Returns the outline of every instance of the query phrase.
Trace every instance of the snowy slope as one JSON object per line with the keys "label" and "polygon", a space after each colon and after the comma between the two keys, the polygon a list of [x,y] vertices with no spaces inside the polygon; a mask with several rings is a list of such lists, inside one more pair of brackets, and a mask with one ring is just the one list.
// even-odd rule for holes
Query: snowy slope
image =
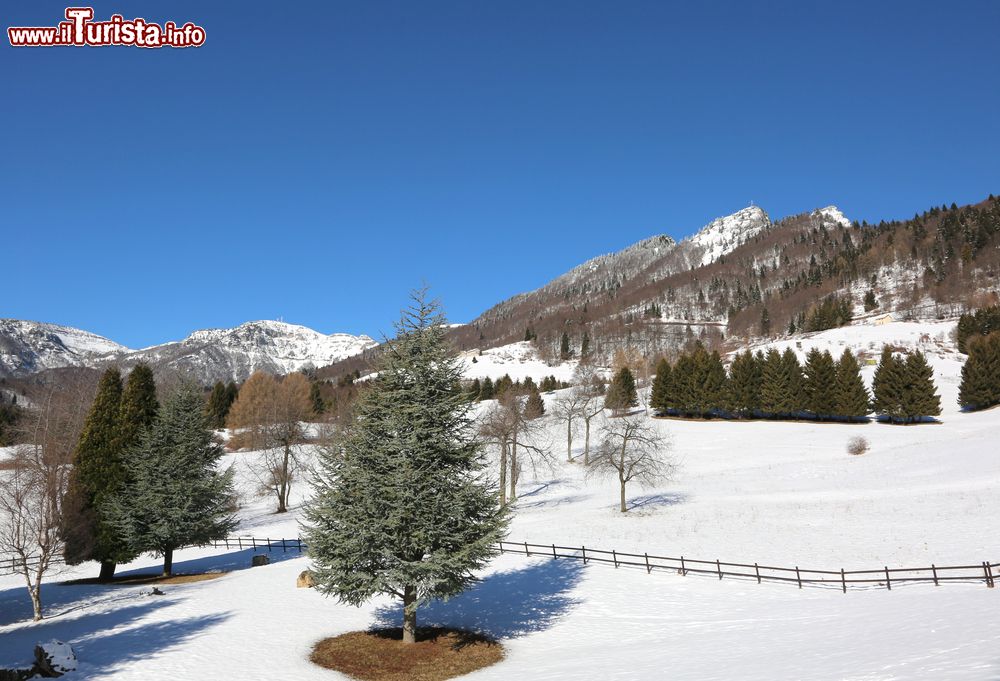
{"label": "snowy slope", "polygon": [[483,350],[481,355],[479,350],[472,350],[460,354],[464,376],[468,379],[481,379],[489,377],[493,381],[507,374],[515,381],[530,377],[537,383],[541,379],[553,374],[557,380],[569,382],[578,363],[574,360],[549,364],[540,359],[532,342],[519,342],[509,345]]}
{"label": "snowy slope", "polygon": [[[949,405],[938,426],[651,420],[670,440],[679,469],[674,481],[651,489],[629,488],[630,513],[617,513],[615,481],[587,478],[579,463],[565,463],[563,428],[548,421],[558,460],[551,469],[525,470],[510,539],[705,558],[830,569],[968,563],[1000,559],[994,511],[1000,504],[1000,459],[995,452],[1000,410],[965,415]],[[1000,632],[995,625],[1000,591],[975,584],[924,585],[849,591],[698,577],[505,554],[484,571],[482,583],[460,597],[420,609],[421,622],[476,628],[502,639],[509,652],[504,662],[466,677],[472,679],[817,679],[946,679],[991,680],[1000,677]],[[343,677],[310,665],[307,656],[315,640],[347,631],[396,622],[398,607],[384,598],[355,609],[293,585],[308,559],[275,552],[271,566],[246,570],[252,551],[223,553],[191,548],[176,556],[178,570],[235,570],[215,581],[164,587],[166,597],[147,597],[148,588],[45,587],[54,618],[34,625],[22,583],[11,577],[0,577],[0,666],[30,659],[33,642],[56,637],[73,643],[81,657],[81,669],[66,679],[273,678],[338,679]],[[905,324],[838,329],[790,341],[793,347],[863,348],[885,340],[932,349],[937,380],[955,381],[960,364],[950,356],[950,323],[915,328]],[[285,516],[273,516],[271,501],[247,496],[241,532],[259,537],[297,536],[299,507]],[[873,447],[862,457],[847,456],[844,444],[853,435],[865,435]],[[229,455],[248,494],[253,485],[244,465],[254,453]],[[301,483],[293,492],[298,504],[309,491]],[[68,575],[94,574],[92,565],[73,569]],[[132,568],[157,565],[156,559],[142,558]],[[579,459],[582,445],[578,437],[573,453]],[[560,394],[544,396],[549,407]]]}
{"label": "snowy slope", "polygon": [[74,328],[47,323],[10,319],[0,319],[0,375],[19,375],[47,369],[86,365],[107,354],[128,352],[129,349],[106,338]]}
{"label": "snowy slope", "polygon": [[694,235],[680,243],[682,247],[693,247],[696,254],[692,261],[696,265],[706,265],[717,260],[722,256],[730,252],[769,227],[771,223],[769,217],[760,207],[750,206],[731,215],[718,218],[704,227]]}

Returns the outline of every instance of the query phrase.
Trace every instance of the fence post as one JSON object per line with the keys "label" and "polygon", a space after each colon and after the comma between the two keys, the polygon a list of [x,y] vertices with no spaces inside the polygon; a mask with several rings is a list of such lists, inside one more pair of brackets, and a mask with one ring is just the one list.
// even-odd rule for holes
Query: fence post
{"label": "fence post", "polygon": [[891,580],[889,571],[886,565],[884,568],[886,579],[887,589],[891,591]]}
{"label": "fence post", "polygon": [[759,585],[761,582],[761,575],[760,575],[758,563],[755,562],[754,567],[755,567],[755,571],[758,583]]}
{"label": "fence post", "polygon": [[586,552],[585,546],[582,546],[582,556],[584,565],[586,565],[587,561]]}
{"label": "fence post", "polygon": [[618,563],[617,559],[616,552],[615,550],[612,551],[614,563],[615,568],[618,568]]}
{"label": "fence post", "polygon": [[525,553],[526,551],[526,556],[530,556],[530,553],[528,545],[526,541],[524,543]]}
{"label": "fence post", "polygon": [[651,568],[649,562],[648,553],[644,553],[646,566],[647,567],[647,571],[648,575],[651,571]]}
{"label": "fence post", "polygon": [[253,546],[254,551],[256,552],[257,549],[256,540],[255,538],[251,538],[251,539]]}
{"label": "fence post", "polygon": [[266,541],[269,553],[272,551],[272,544],[270,539],[269,538],[265,538],[265,542]]}
{"label": "fence post", "polygon": [[504,552],[504,542],[502,541],[499,542],[499,548],[502,555]]}
{"label": "fence post", "polygon": [[552,545],[553,559],[556,559],[557,557],[555,546],[553,543]]}
{"label": "fence post", "polygon": [[990,565],[988,561],[984,561],[983,564],[984,571],[986,582],[987,588],[994,588],[994,582]]}
{"label": "fence post", "polygon": [[939,586],[938,576],[937,574],[936,567],[933,563],[932,566],[932,571],[934,584],[935,586]]}
{"label": "fence post", "polygon": [[799,567],[797,565],[795,568],[798,586],[799,590],[800,589],[802,588],[802,584]]}
{"label": "fence post", "polygon": [[229,550],[229,542],[228,535],[225,539],[226,549]]}
{"label": "fence post", "polygon": [[843,593],[847,594],[846,593],[846,581],[845,572],[843,568],[841,569],[842,585]]}
{"label": "fence post", "polygon": [[719,559],[718,558],[716,562],[717,564],[717,569],[719,577],[720,582],[723,578],[723,574],[721,570],[721,564]]}
{"label": "fence post", "polygon": [[287,552],[286,546],[286,542],[284,538],[282,538],[282,545],[283,553]]}
{"label": "fence post", "polygon": [[685,560],[684,559],[683,554],[680,558],[681,566],[681,572],[682,576],[686,576]]}

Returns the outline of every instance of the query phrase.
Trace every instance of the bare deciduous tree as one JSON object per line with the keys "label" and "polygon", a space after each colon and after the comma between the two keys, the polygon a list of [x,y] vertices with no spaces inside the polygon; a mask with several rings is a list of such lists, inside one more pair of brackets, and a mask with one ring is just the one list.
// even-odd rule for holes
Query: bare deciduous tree
{"label": "bare deciduous tree", "polygon": [[480,427],[480,434],[487,443],[497,447],[499,451],[499,487],[501,504],[514,501],[517,494],[517,485],[522,466],[522,454],[534,471],[540,466],[552,464],[551,444],[546,440],[543,422],[539,419],[528,418],[525,413],[525,398],[514,390],[506,390],[483,418]]}
{"label": "bare deciduous tree", "polygon": [[556,401],[551,413],[557,422],[565,425],[566,431],[566,454],[568,463],[573,461],[572,449],[574,433],[579,430],[580,422],[583,418],[584,408],[589,400],[584,389],[578,386],[572,389]]}
{"label": "bare deciduous tree", "polygon": [[307,440],[303,422],[313,416],[309,380],[301,373],[288,374],[281,382],[264,372],[256,372],[244,384],[229,413],[227,425],[237,431],[237,442],[262,450],[260,456],[248,464],[264,491],[274,494],[277,500],[277,513],[287,512],[292,485],[303,463],[296,447]]}
{"label": "bare deciduous tree", "polygon": [[94,383],[83,376],[69,376],[61,385],[53,384],[44,385],[31,396],[31,405],[19,436],[22,442],[14,451],[14,456],[3,463],[0,473],[0,556],[15,558],[15,570],[23,576],[32,602],[34,620],[41,620],[43,615],[41,592],[42,581],[62,552],[63,506],[74,449],[93,393]]}
{"label": "bare deciduous tree", "polygon": [[626,484],[634,480],[643,485],[653,485],[670,480],[675,470],[675,465],[671,458],[669,441],[647,422],[644,416],[633,415],[607,421],[603,429],[601,442],[590,464],[589,473],[599,476],[616,476],[620,486],[620,512],[627,512],[626,495]]}
{"label": "bare deciduous tree", "polygon": [[585,466],[590,464],[590,437],[593,420],[604,412],[603,397],[603,382],[595,367],[588,363],[581,363],[577,368],[574,374],[574,381],[581,393],[582,399],[581,408],[581,416],[584,426],[584,458],[583,462]]}

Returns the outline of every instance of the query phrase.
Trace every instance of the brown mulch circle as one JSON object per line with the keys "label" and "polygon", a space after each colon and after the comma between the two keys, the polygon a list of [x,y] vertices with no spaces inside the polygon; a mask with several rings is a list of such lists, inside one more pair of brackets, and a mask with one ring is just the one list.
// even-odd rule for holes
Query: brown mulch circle
{"label": "brown mulch circle", "polygon": [[417,643],[403,644],[401,628],[351,632],[319,641],[315,646],[309,659],[317,665],[343,673],[362,681],[440,681],[463,675],[499,662],[505,655],[501,644],[478,634],[463,631],[435,628],[418,629]]}
{"label": "brown mulch circle", "polygon": [[176,574],[169,577],[164,577],[159,574],[116,575],[110,582],[103,582],[96,578],[87,578],[64,581],[62,585],[126,585],[130,586],[141,585],[166,585],[192,583],[214,579],[224,576],[226,572],[211,572],[209,573],[185,574]]}

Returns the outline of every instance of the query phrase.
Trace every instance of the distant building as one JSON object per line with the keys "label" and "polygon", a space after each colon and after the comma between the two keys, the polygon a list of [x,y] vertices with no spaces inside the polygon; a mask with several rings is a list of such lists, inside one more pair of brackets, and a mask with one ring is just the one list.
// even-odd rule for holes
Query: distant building
{"label": "distant building", "polygon": [[883,325],[895,322],[896,320],[891,313],[886,313],[886,314],[875,317],[871,319],[871,324],[876,325]]}

